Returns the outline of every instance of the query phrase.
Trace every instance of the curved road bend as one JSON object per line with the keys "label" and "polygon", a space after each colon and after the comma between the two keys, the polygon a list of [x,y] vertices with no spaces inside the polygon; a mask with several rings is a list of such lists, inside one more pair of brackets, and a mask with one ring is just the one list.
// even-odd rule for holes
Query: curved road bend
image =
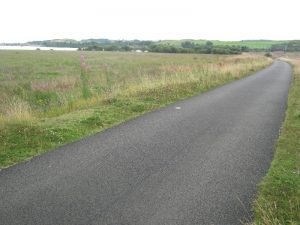
{"label": "curved road bend", "polygon": [[0,172],[0,225],[164,225],[183,225],[208,224],[233,225],[251,219],[250,204],[256,192],[256,185],[266,173],[272,159],[275,143],[284,115],[291,76],[291,67],[286,63],[276,60],[271,66],[255,74],[208,92],[163,108],[74,143],[69,144],[24,163],[11,167]]}

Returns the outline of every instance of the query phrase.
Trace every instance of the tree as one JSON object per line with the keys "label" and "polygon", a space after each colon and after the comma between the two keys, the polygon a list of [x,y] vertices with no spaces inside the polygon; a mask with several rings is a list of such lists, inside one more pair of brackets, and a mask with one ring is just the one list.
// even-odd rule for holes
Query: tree
{"label": "tree", "polygon": [[213,47],[213,42],[209,41],[207,41],[205,45],[208,47],[212,47],[211,48]]}
{"label": "tree", "polygon": [[195,44],[193,42],[189,41],[185,41],[181,43],[181,46],[184,48],[194,48],[195,46]]}

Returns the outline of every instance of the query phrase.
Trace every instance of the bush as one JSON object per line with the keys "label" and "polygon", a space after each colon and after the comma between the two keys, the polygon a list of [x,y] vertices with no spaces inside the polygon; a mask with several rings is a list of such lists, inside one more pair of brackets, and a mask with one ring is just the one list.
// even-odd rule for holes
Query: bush
{"label": "bush", "polygon": [[264,56],[268,57],[272,57],[272,54],[269,52],[268,52],[264,54],[266,55]]}

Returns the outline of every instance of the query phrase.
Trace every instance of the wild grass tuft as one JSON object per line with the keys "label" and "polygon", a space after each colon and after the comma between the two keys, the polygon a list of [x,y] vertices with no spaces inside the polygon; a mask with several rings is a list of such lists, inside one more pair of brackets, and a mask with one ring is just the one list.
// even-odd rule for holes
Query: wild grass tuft
{"label": "wild grass tuft", "polygon": [[1,110],[2,112],[0,115],[0,123],[10,122],[14,122],[29,121],[33,119],[32,112],[32,110],[29,104],[21,99],[17,97],[14,96],[10,99],[6,99],[6,103]]}

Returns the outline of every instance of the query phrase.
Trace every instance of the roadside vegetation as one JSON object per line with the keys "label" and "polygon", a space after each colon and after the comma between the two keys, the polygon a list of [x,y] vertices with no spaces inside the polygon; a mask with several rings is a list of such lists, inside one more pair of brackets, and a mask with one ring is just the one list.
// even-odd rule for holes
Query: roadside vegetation
{"label": "roadside vegetation", "polygon": [[0,168],[7,167],[21,161],[27,160],[46,151],[102,130],[129,119],[168,104],[188,97],[250,74],[265,67],[271,63],[271,59],[261,55],[246,54],[231,56],[183,54],[126,53],[106,52],[67,52],[45,51],[0,51]]}
{"label": "roadside vegetation", "polygon": [[290,54],[285,55],[282,59],[290,63],[293,67],[293,79],[289,93],[288,106],[286,113],[286,117],[281,132],[279,139],[277,143],[275,155],[268,173],[259,186],[259,193],[254,205],[255,217],[255,224],[258,225],[262,224],[267,225],[300,225],[300,53]]}

